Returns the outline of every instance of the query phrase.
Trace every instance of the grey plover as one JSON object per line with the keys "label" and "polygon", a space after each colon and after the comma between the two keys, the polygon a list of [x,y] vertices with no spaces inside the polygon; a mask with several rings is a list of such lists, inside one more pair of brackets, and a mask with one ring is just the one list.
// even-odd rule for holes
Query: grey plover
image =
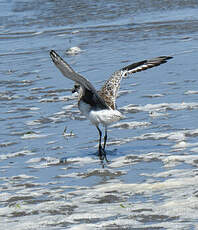
{"label": "grey plover", "polygon": [[[97,129],[99,133],[99,142],[98,153],[101,160],[106,159],[106,155],[105,148],[107,140],[107,126],[112,123],[120,120],[123,116],[116,108],[116,99],[122,78],[127,77],[128,74],[130,74],[141,71],[166,63],[168,59],[173,58],[169,56],[161,56],[153,59],[141,61],[136,63],[131,64],[113,73],[111,77],[107,80],[103,86],[100,91],[96,91],[93,85],[84,77],[73,70],[55,51],[51,50],[50,55],[53,61],[56,66],[62,73],[66,77],[74,81],[75,85],[74,91],[78,91],[78,107],[82,114],[86,116]],[[105,129],[104,140],[103,147],[102,144],[102,132],[99,127],[99,123],[103,125]]]}

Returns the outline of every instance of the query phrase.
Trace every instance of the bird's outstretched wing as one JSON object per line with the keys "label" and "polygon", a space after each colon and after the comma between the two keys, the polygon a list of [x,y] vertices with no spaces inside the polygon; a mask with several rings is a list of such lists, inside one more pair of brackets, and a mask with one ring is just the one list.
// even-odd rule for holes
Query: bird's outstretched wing
{"label": "bird's outstretched wing", "polygon": [[153,59],[147,60],[131,64],[117,71],[106,81],[104,85],[98,93],[105,101],[108,106],[113,109],[116,109],[116,99],[118,91],[120,87],[120,83],[123,77],[125,77],[129,74],[131,74],[148,69],[166,63],[168,59],[170,59],[173,57],[165,56],[161,56]]}
{"label": "bird's outstretched wing", "polygon": [[110,108],[108,107],[103,99],[97,92],[91,83],[85,78],[79,74],[74,71],[55,51],[51,50],[50,53],[52,60],[58,69],[61,71],[64,76],[74,81],[81,86],[83,90],[83,94],[82,97],[84,97],[87,103],[93,106],[99,107],[101,109],[106,109]]}

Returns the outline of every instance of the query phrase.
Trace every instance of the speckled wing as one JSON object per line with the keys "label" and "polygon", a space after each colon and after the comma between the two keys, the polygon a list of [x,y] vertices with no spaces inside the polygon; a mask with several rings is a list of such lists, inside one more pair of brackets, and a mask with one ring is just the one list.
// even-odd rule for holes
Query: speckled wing
{"label": "speckled wing", "polygon": [[120,83],[123,77],[125,77],[129,74],[132,74],[138,72],[166,63],[168,59],[170,59],[173,57],[165,56],[161,56],[156,58],[148,60],[144,60],[140,62],[134,63],[127,66],[114,73],[113,74],[105,83],[104,85],[98,93],[104,100],[108,106],[112,109],[116,109],[116,99],[118,91],[120,87]]}
{"label": "speckled wing", "polygon": [[109,107],[114,110],[116,109],[116,99],[118,91],[120,87],[120,83],[124,74],[127,71],[123,71],[122,70],[115,72],[105,83],[104,85],[98,93],[104,100]]}

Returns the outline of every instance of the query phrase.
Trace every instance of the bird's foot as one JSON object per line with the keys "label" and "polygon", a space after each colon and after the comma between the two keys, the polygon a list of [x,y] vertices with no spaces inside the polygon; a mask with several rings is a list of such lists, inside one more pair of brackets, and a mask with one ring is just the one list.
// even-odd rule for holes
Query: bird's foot
{"label": "bird's foot", "polygon": [[104,148],[100,147],[99,148],[99,154],[98,154],[101,161],[103,162],[104,160],[108,163],[109,162],[106,156],[106,152]]}

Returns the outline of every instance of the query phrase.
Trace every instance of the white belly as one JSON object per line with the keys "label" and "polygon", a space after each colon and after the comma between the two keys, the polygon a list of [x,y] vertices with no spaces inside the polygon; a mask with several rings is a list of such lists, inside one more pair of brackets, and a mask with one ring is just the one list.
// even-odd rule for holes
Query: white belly
{"label": "white belly", "polygon": [[89,119],[93,124],[97,125],[101,123],[105,126],[106,126],[114,122],[116,122],[120,120],[120,119],[124,117],[123,116],[118,110],[107,109],[103,110],[95,111],[90,111],[89,115]]}
{"label": "white belly", "polygon": [[90,110],[92,109],[90,105],[87,104],[82,101],[80,101],[78,105],[79,105],[79,108],[83,115],[84,115],[95,125],[102,124],[105,126],[106,126],[114,122],[116,122],[120,120],[120,119],[124,117],[118,110],[107,109],[101,110]]}

